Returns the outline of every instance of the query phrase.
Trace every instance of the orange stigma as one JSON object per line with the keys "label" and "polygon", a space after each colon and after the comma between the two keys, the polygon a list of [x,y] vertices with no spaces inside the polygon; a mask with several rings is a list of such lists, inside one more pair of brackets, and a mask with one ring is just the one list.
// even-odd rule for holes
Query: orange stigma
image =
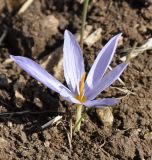
{"label": "orange stigma", "polygon": [[82,94],[84,94],[84,90],[85,84],[86,73],[85,72],[82,76],[79,87],[79,96],[78,94],[75,98],[81,102],[85,102],[86,101],[86,97]]}

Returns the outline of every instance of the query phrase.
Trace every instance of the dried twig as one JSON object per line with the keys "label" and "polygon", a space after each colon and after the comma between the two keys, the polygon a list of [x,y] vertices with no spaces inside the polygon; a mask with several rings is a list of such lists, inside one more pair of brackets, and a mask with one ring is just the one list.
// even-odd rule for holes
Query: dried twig
{"label": "dried twig", "polygon": [[53,125],[57,122],[62,119],[62,116],[59,115],[57,116],[56,117],[52,119],[48,122],[41,126],[42,131],[43,130]]}

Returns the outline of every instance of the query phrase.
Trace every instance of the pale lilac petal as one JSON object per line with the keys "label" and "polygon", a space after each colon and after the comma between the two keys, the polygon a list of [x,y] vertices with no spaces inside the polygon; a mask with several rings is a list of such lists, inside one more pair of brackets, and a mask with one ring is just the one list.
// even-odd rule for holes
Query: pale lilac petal
{"label": "pale lilac petal", "polygon": [[106,99],[102,99],[96,100],[88,101],[85,103],[84,104],[85,106],[90,107],[101,108],[105,106],[110,106],[114,105],[118,103],[118,100],[115,98],[104,98]]}
{"label": "pale lilac petal", "polygon": [[120,38],[121,34],[119,34],[115,36],[108,41],[108,42],[102,49],[99,53],[94,63],[93,64],[93,65],[90,70],[86,79],[86,90],[90,88],[92,89],[102,78],[110,63],[112,59],[116,49],[118,42],[118,41]]}
{"label": "pale lilac petal", "polygon": [[122,63],[116,66],[115,68],[102,78],[102,80],[92,89],[91,89],[87,92],[85,92],[85,96],[86,96],[88,100],[92,100],[93,99],[104,90],[108,87],[116,80],[117,80],[127,66],[128,64],[129,63],[124,63],[126,62]]}
{"label": "pale lilac petal", "polygon": [[67,101],[73,103],[78,104],[82,104],[75,98],[74,97],[70,90],[68,91],[67,89],[63,88],[62,88],[59,94]]}
{"label": "pale lilac petal", "polygon": [[61,83],[57,80],[45,70],[38,64],[36,63],[32,60],[28,58],[19,56],[14,56],[10,55],[11,59],[14,61],[24,70],[30,75],[40,82],[42,83],[46,86],[54,91],[58,92],[64,99],[68,101],[73,103],[77,103],[80,104],[80,102],[74,98],[74,96],[71,91],[67,88]]}
{"label": "pale lilac petal", "polygon": [[64,46],[63,50],[64,54],[63,57],[64,61],[63,62],[64,70],[64,74],[67,84],[70,89],[74,94],[78,94],[79,87],[79,83],[85,71],[84,70],[84,65],[83,56],[79,45],[72,34],[68,31],[66,29],[64,36]]}
{"label": "pale lilac petal", "polygon": [[63,89],[68,90],[64,85],[57,80],[45,70],[38,64],[32,60],[28,58],[20,56],[11,56],[13,55],[10,56],[13,61],[14,61],[24,70],[30,75],[40,82],[44,84],[46,86],[54,91],[58,92],[59,94],[61,89],[61,88],[65,88]]}

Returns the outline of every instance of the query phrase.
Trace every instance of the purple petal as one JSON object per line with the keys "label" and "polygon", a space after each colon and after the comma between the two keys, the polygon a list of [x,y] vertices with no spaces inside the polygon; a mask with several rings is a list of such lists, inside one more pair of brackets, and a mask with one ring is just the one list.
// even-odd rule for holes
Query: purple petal
{"label": "purple petal", "polygon": [[30,75],[40,82],[44,84],[46,86],[54,91],[55,91],[59,93],[61,89],[61,88],[65,88],[63,89],[68,90],[64,85],[57,80],[45,70],[38,64],[32,60],[28,58],[20,56],[11,56],[13,55],[10,56],[13,61],[14,61],[24,70]]}
{"label": "purple petal", "polygon": [[72,92],[75,94],[78,94],[79,90],[79,82],[81,81],[82,75],[83,75],[85,71],[84,70],[84,63],[82,53],[79,45],[72,34],[68,31],[66,29],[64,36],[64,49],[63,47],[64,54],[63,58],[64,58],[63,64],[64,68],[64,74],[67,84]]}
{"label": "purple petal", "polygon": [[126,62],[122,63],[116,66],[115,68],[102,78],[102,79],[94,88],[89,90],[89,91],[85,93],[85,97],[86,96],[88,100],[90,100],[94,99],[97,95],[108,87],[116,80],[117,80],[127,66],[128,64],[129,63],[124,63]]}
{"label": "purple petal", "polygon": [[102,99],[96,100],[88,101],[85,103],[83,104],[88,107],[93,107],[94,106],[96,108],[101,108],[105,106],[110,106],[114,105],[118,103],[118,100],[114,98],[104,98],[106,99]]}
{"label": "purple petal", "polygon": [[118,43],[119,37],[120,39],[121,34],[119,34],[115,36],[108,41],[108,42],[102,49],[98,55],[93,65],[90,70],[86,79],[86,89],[93,88],[94,88],[95,85],[98,84],[98,83],[102,78],[111,61],[116,49],[116,47]]}

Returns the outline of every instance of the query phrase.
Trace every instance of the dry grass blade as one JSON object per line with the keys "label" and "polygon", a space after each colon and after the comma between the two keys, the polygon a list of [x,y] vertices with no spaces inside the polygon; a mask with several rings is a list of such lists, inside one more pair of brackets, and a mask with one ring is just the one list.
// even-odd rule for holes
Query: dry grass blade
{"label": "dry grass blade", "polygon": [[[69,131],[65,128],[67,127],[63,126],[66,132],[69,144],[70,150],[71,152],[72,148],[72,142],[71,133],[69,133]],[[70,125],[70,127],[71,127],[71,126]]]}
{"label": "dry grass blade", "polygon": [[116,89],[124,93],[126,93],[124,94],[126,95],[116,98],[120,100],[130,95],[130,94],[134,95],[138,95],[136,93],[132,92],[125,87],[126,88],[114,87],[110,87]]}
{"label": "dry grass blade", "polygon": [[2,43],[6,36],[8,31],[6,28],[0,38],[0,45],[2,45]]}
{"label": "dry grass blade", "polygon": [[110,88],[116,89],[128,95],[129,94],[137,95],[133,92],[132,92],[125,87],[119,88],[121,87],[113,87],[111,86]]}
{"label": "dry grass blade", "polygon": [[[146,43],[139,47],[133,47],[133,49],[129,48],[123,51],[124,52],[132,52],[129,54],[130,58],[134,58],[145,51],[150,50],[152,50],[152,38],[149,38]],[[119,59],[122,61],[126,61],[127,59],[127,55],[125,56]]]}
{"label": "dry grass blade", "polygon": [[48,122],[45,124],[41,126],[42,131],[43,130],[49,127],[50,126],[54,125],[56,123],[63,118],[61,117],[63,116],[58,116],[60,115],[56,116],[56,117],[52,119]]}
{"label": "dry grass blade", "polygon": [[27,10],[30,5],[31,5],[34,0],[28,0],[22,5],[23,6],[19,9],[18,14],[21,14]]}
{"label": "dry grass blade", "polygon": [[73,130],[72,119],[70,119],[70,138],[72,142],[73,134]]}

